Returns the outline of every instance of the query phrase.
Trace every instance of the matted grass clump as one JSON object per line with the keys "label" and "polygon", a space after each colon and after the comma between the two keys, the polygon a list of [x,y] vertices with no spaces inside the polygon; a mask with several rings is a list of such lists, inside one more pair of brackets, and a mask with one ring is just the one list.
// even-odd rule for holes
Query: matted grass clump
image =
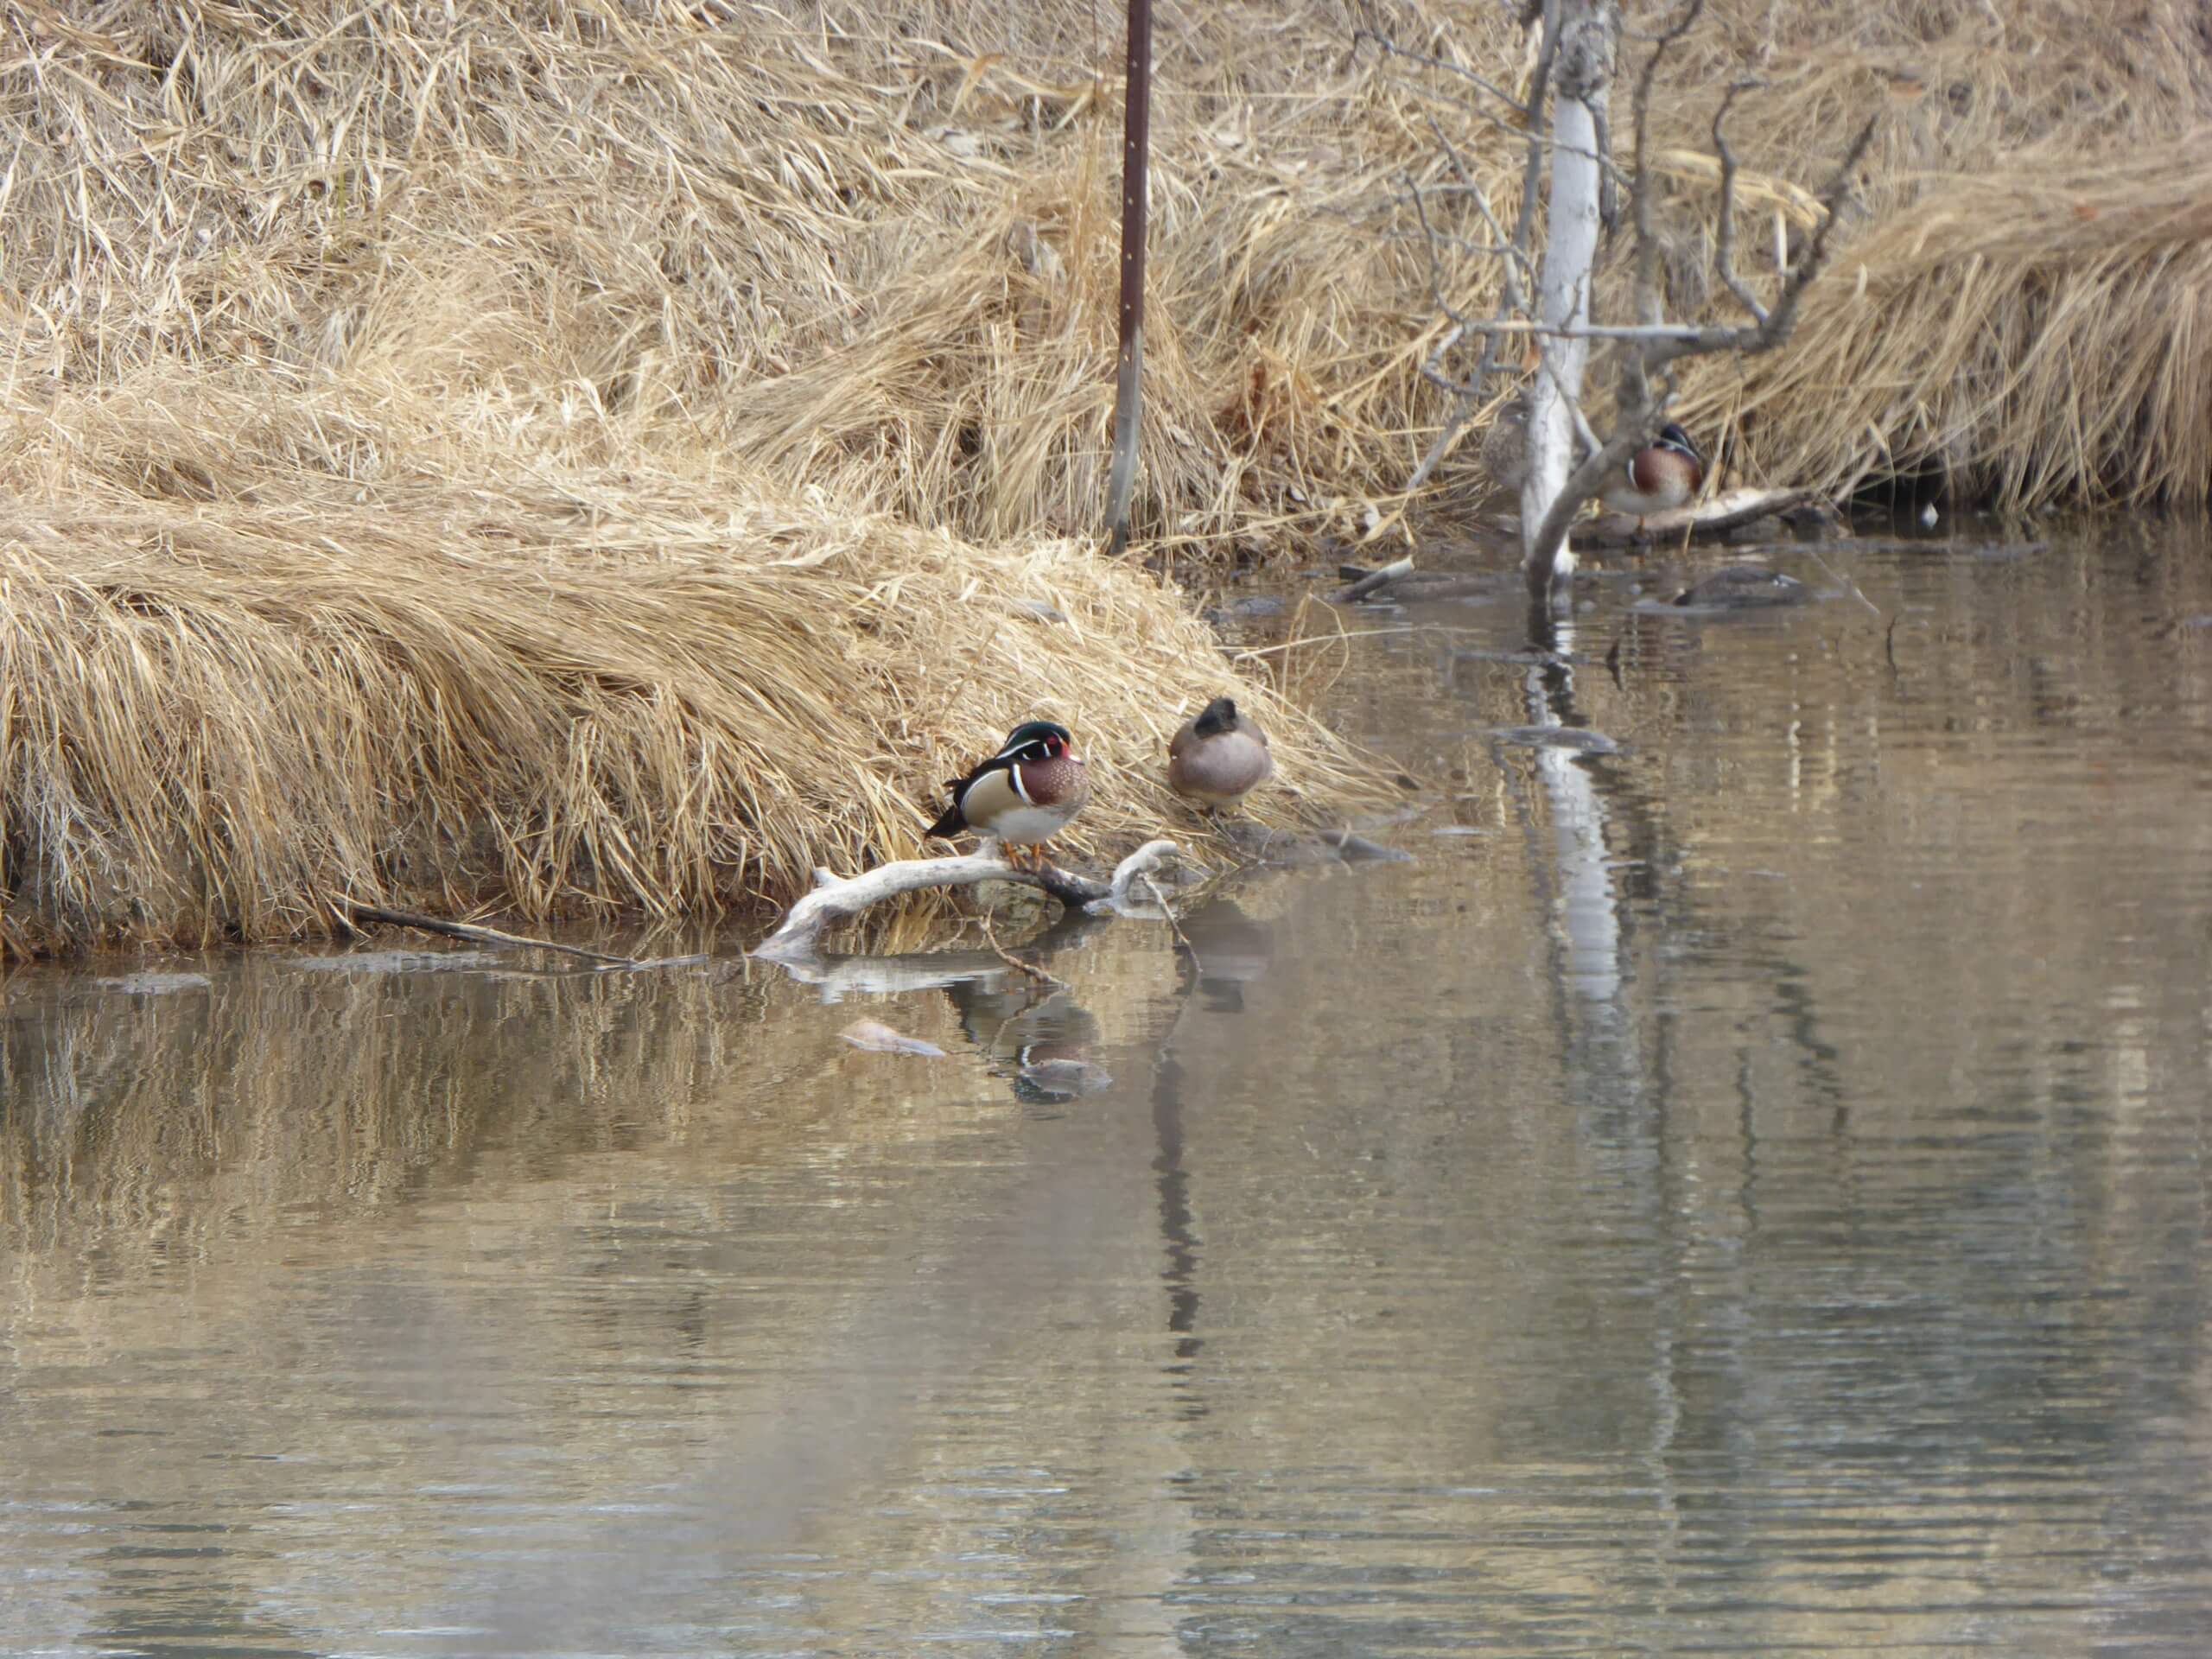
{"label": "matted grass clump", "polygon": [[1765,477],[1847,488],[1888,474],[1940,475],[1954,487],[2016,509],[2060,501],[2203,500],[2212,480],[2212,127],[2196,136],[2097,164],[2043,158],[1993,176],[1947,179],[1906,210],[1885,219],[1845,254],[1833,280],[1811,290],[1796,347],[1757,362],[1747,375],[1701,374],[1687,414],[1734,418],[1748,438],[1745,463]]}
{"label": "matted grass clump", "polygon": [[[64,470],[79,448],[128,456],[179,429],[228,435],[224,453],[168,450],[161,464],[202,499],[157,499],[74,469],[70,499],[0,509],[0,889],[10,895],[0,938],[18,951],[112,942],[261,938],[324,929],[338,898],[454,912],[488,902],[531,918],[615,907],[664,916],[803,889],[811,869],[915,854],[946,779],[1037,714],[1065,720],[1092,760],[1095,799],[1063,842],[1077,852],[1160,831],[1204,837],[1164,788],[1166,741],[1179,720],[1232,684],[1271,732],[1287,783],[1326,795],[1355,777],[1324,733],[1260,682],[1235,677],[1211,632],[1160,579],[1062,540],[991,550],[890,521],[791,502],[741,476],[521,469],[505,478],[390,463],[374,492],[287,462],[283,441],[381,441],[328,404],[271,421],[243,388],[224,404],[163,402],[150,387],[140,397],[58,411],[49,461]],[[1273,791],[1253,807],[1279,823],[1299,816],[1295,798]]]}

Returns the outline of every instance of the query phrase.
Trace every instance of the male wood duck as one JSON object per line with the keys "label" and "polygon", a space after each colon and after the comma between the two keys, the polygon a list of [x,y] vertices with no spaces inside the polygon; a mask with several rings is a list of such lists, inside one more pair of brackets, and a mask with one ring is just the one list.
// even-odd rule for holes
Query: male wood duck
{"label": "male wood duck", "polygon": [[1231,807],[1273,773],[1273,764],[1265,733],[1239,711],[1231,697],[1217,697],[1176,733],[1169,747],[1168,783],[1174,792],[1212,808]]}
{"label": "male wood duck", "polygon": [[952,803],[926,833],[931,837],[950,839],[967,830],[1003,842],[1007,862],[1020,868],[1039,869],[1045,862],[1042,845],[1073,819],[1086,801],[1090,788],[1086,763],[1076,755],[1068,729],[1048,721],[1030,721],[1015,727],[999,752],[959,779],[948,781]]}
{"label": "male wood duck", "polygon": [[1607,491],[1602,498],[1610,508],[1637,518],[1640,532],[1644,517],[1684,505],[1694,497],[1705,477],[1705,461],[1693,440],[1680,424],[1667,423],[1652,442],[1634,454],[1627,464],[1625,481]]}

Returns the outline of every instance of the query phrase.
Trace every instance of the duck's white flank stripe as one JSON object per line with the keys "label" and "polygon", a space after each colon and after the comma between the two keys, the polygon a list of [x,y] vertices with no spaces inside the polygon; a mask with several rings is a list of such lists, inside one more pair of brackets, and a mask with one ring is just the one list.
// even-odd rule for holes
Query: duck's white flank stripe
{"label": "duck's white flank stripe", "polygon": [[1033,798],[1027,789],[1021,775],[1021,763],[1016,762],[1007,768],[1015,791],[1025,804],[1034,804]]}

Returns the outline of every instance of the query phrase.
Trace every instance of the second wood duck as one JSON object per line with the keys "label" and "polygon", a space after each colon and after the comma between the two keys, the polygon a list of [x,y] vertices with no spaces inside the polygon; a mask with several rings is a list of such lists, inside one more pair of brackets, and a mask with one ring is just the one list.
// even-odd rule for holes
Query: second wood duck
{"label": "second wood duck", "polygon": [[1015,727],[999,752],[961,778],[948,781],[951,803],[926,834],[948,840],[967,830],[1002,842],[1007,863],[1033,870],[1044,863],[1043,844],[1074,818],[1087,799],[1090,785],[1086,763],[1076,754],[1068,728],[1049,721],[1030,721]]}
{"label": "second wood duck", "polygon": [[1605,493],[1603,499],[1610,508],[1637,518],[1639,532],[1645,517],[1685,505],[1695,496],[1704,480],[1706,461],[1684,428],[1670,422],[1662,427],[1656,439],[1632,456],[1626,466],[1624,481]]}

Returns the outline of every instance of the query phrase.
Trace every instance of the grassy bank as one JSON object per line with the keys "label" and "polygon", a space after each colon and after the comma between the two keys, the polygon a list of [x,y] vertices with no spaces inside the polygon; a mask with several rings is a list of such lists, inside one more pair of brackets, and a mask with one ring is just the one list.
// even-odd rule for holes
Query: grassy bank
{"label": "grassy bank", "polygon": [[[15,949],[316,931],[333,893],[399,903],[673,912],[751,893],[787,897],[813,867],[910,849],[937,780],[1032,710],[1077,725],[1116,773],[1076,839],[1117,843],[1160,822],[1157,751],[1180,713],[1239,673],[1171,588],[1096,557],[1114,350],[1119,35],[1111,5],[797,0],[786,9],[482,1],[256,8],[122,0],[98,8],[14,8],[0,22],[5,425],[0,425],[0,940]],[[1745,476],[1852,479],[1872,464],[1942,462],[2018,501],[2202,496],[2212,478],[2202,229],[2212,196],[2184,137],[2212,107],[2196,10],[2176,0],[2027,0],[2017,6],[1724,0],[1673,71],[1660,130],[1670,236],[1694,250],[1712,202],[1695,152],[1719,87],[1753,67],[1771,84],[1740,105],[1738,146],[1767,202],[1813,179],[1869,99],[1891,108],[1847,251],[1788,359],[1702,367],[1688,388],[1694,423],[1729,428]],[[1519,164],[1519,135],[1470,117],[1463,84],[1351,48],[1355,21],[1511,80],[1526,67],[1520,38],[1489,0],[1162,2],[1141,537],[1182,570],[1287,547],[1392,497],[1446,413],[1418,371],[1437,328],[1402,184],[1446,177],[1433,118],[1503,209]],[[1327,738],[1259,683],[1242,688],[1276,734],[1286,780],[1313,797],[1344,777]],[[1496,272],[1459,260],[1455,291],[1484,304]],[[1440,482],[1468,486],[1470,443]]]}
{"label": "grassy bank", "polygon": [[[7,941],[22,950],[97,941],[271,938],[325,927],[334,895],[452,910],[489,902],[532,917],[620,908],[665,915],[804,889],[810,869],[914,853],[941,779],[1039,709],[1074,726],[1100,775],[1096,802],[1067,839],[1077,849],[1130,841],[1177,817],[1161,770],[1173,725],[1234,678],[1211,632],[1160,580],[1061,540],[990,550],[889,519],[785,501],[739,475],[537,471],[510,478],[392,457],[368,509],[346,480],[300,469],[282,448],[296,405],[266,431],[256,387],[221,404],[162,403],[152,388],[72,421],[118,453],[181,425],[230,435],[216,499],[157,501],[117,488],[0,517],[0,752],[5,754]],[[1237,688],[1273,732],[1288,777],[1311,791],[1345,779],[1334,748],[1308,719],[1249,678]],[[326,440],[347,430],[341,408],[309,403]],[[1280,794],[1261,808],[1281,820],[1296,804]]]}

